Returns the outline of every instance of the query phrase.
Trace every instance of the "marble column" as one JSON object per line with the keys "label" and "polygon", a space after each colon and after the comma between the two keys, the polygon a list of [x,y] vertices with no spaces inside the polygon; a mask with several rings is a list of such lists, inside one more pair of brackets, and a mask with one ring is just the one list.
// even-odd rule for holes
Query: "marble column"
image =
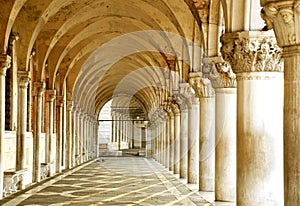
{"label": "marble column", "polygon": [[180,172],[180,112],[179,108],[177,104],[173,104],[174,122],[174,174],[179,174]]}
{"label": "marble column", "polygon": [[169,156],[170,152],[169,139],[169,133],[170,129],[169,120],[169,116],[166,115],[166,119],[165,119],[163,124],[164,124],[165,131],[164,129],[163,134],[163,146],[164,144],[163,148],[164,158],[164,164],[163,164],[167,169],[169,166]]}
{"label": "marble column", "polygon": [[77,164],[75,162],[76,156],[76,140],[77,142],[76,137],[77,139],[76,134],[76,106],[73,102],[72,106],[71,115],[71,130],[72,128],[71,133],[72,138],[71,155],[71,167],[73,167]]}
{"label": "marble column", "polygon": [[63,127],[63,111],[64,97],[62,96],[57,96],[56,101],[56,171],[57,173],[61,173],[62,171],[62,149]]}
{"label": "marble column", "polygon": [[[180,93],[185,95],[187,98],[189,103],[188,104],[189,109],[188,110],[188,142],[187,140],[188,146],[188,150],[187,181],[188,183],[197,184],[199,183],[199,132],[200,120],[199,115],[200,113],[199,108],[200,110],[199,98],[196,97],[194,91],[190,85],[188,83],[184,84],[182,84],[184,83],[180,84]],[[191,84],[193,84],[192,81]],[[190,81],[192,80],[191,78]]]}
{"label": "marble column", "polygon": [[[30,79],[30,72],[28,71],[18,71],[18,87],[19,85],[18,92],[18,119],[17,138],[17,142],[16,163],[16,170],[19,170],[26,169],[27,165],[26,164],[26,134],[27,112],[27,90]],[[25,189],[25,186],[22,180],[21,182],[21,189]]]}
{"label": "marble column", "polygon": [[188,156],[188,132],[189,118],[188,114],[189,114],[187,105],[184,103],[182,104],[180,104],[180,178],[188,179],[187,178],[187,174]]}
{"label": "marble column", "polygon": [[72,168],[72,158],[73,154],[72,150],[73,146],[73,141],[72,130],[73,132],[72,123],[72,114],[73,102],[72,100],[68,100],[67,102],[66,115],[66,168],[68,169]]}
{"label": "marble column", "polygon": [[34,120],[35,124],[34,124],[33,145],[33,152],[34,150],[33,159],[33,181],[38,182],[42,181],[41,180],[41,169],[40,150],[41,146],[40,145],[41,139],[42,119],[42,100],[45,87],[45,84],[42,82],[34,82],[33,84],[34,110]]}
{"label": "marble column", "polygon": [[236,76],[233,72],[229,63],[218,57],[210,58],[209,77],[215,90],[216,99],[215,114],[216,121],[215,136],[215,143],[216,147],[215,152],[215,200],[220,201],[235,201],[236,197],[236,130],[237,102]]}
{"label": "marble column", "polygon": [[299,185],[300,181],[300,149],[300,143],[299,139],[300,135],[300,100],[299,96],[300,88],[300,39],[300,2],[295,0],[296,1],[281,1],[269,3],[268,1],[261,1],[261,5],[263,8],[261,15],[264,19],[267,25],[268,29],[274,29],[278,45],[283,48],[284,68],[284,145],[284,206],[290,206],[299,205],[300,199],[300,189]]}
{"label": "marble column", "polygon": [[0,105],[0,199],[4,198],[3,197],[3,191],[4,171],[4,167],[5,169],[4,160],[4,148],[5,124],[5,77],[7,69],[10,67],[11,60],[10,56],[1,54],[0,57]]}
{"label": "marble column", "polygon": [[214,90],[209,79],[202,78],[200,82],[200,88],[198,88],[200,91],[200,147],[199,176],[199,191],[214,191],[215,179],[215,101]]}
{"label": "marble column", "polygon": [[245,205],[249,206],[260,205],[283,205],[283,109],[283,68],[281,62],[281,50],[277,45],[275,39],[266,32],[241,32],[226,34],[222,36],[222,54],[225,61],[229,62],[232,66],[233,71],[237,74],[237,205]]}
{"label": "marble column", "polygon": [[50,165],[49,172],[51,177],[52,176],[54,175],[56,170],[55,171],[56,160],[55,156],[54,147],[56,141],[53,137],[54,114],[54,100],[56,96],[56,90],[47,90],[45,91],[46,105],[46,121],[45,125],[46,131],[47,147],[46,151],[47,155],[47,163],[51,164]]}
{"label": "marble column", "polygon": [[174,151],[175,147],[174,142],[174,116],[172,112],[172,110],[169,114],[169,133],[168,131],[169,139],[169,171],[174,171]]}

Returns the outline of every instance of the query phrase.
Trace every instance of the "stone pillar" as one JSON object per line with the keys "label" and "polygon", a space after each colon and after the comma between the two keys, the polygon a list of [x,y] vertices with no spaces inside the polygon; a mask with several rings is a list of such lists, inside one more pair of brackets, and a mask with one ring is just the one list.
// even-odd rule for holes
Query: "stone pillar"
{"label": "stone pillar", "polygon": [[47,147],[46,151],[47,161],[50,165],[49,172],[51,177],[52,176],[55,174],[55,169],[56,161],[54,149],[53,147],[56,141],[53,137],[54,116],[54,105],[53,103],[56,96],[56,90],[47,90],[45,91],[46,105],[46,121],[45,125],[46,131]]}
{"label": "stone pillar", "polygon": [[4,146],[5,126],[5,79],[6,71],[10,66],[11,60],[10,56],[1,54],[0,57],[0,96],[0,145],[0,199],[4,198],[3,197],[3,191],[4,171],[4,167],[5,169],[4,160],[4,150],[5,144]]}
{"label": "stone pillar", "polygon": [[237,205],[245,205],[249,206],[260,205],[283,205],[283,121],[283,76],[281,60],[281,51],[277,45],[275,39],[263,32],[237,32],[223,35],[222,40],[223,44],[222,49],[222,53],[224,60],[229,62],[232,66],[233,71],[237,74],[237,169]]}
{"label": "stone pillar", "polygon": [[169,167],[169,156],[170,152],[169,139],[169,133],[170,129],[169,122],[169,118],[166,114],[166,118],[163,123],[164,125],[165,130],[163,130],[163,145],[164,161],[163,165],[167,168]]}
{"label": "stone pillar", "polygon": [[68,100],[67,102],[67,106],[66,111],[67,109],[66,118],[66,154],[66,168],[68,169],[72,168],[72,164],[73,150],[73,141],[72,130],[73,132],[72,123],[72,114],[73,102],[72,100]]}
{"label": "stone pillar", "polygon": [[45,87],[45,84],[42,82],[35,82],[33,83],[34,109],[34,120],[35,124],[34,125],[33,146],[33,152],[34,150],[33,159],[34,163],[33,164],[33,181],[38,182],[40,182],[41,178],[41,170],[40,149],[41,132],[42,126],[42,100]]}
{"label": "stone pillar", "polygon": [[199,183],[199,127],[200,125],[199,120],[200,122],[199,115],[200,114],[199,107],[199,98],[196,97],[194,92],[192,88],[188,83],[184,84],[182,83],[180,86],[180,93],[185,95],[188,99],[188,108],[189,106],[188,115],[188,142],[187,140],[188,146],[188,151],[187,180],[188,183],[197,184]]}
{"label": "stone pillar", "polygon": [[174,142],[174,116],[171,110],[169,113],[169,133],[168,131],[169,139],[169,169],[170,171],[174,171],[174,147],[175,149]]}
{"label": "stone pillar", "polygon": [[117,143],[117,150],[120,150],[121,148],[121,143],[120,128],[120,122],[121,124],[120,119],[120,115],[121,114],[117,113],[116,118],[116,129],[117,139],[116,137]]}
{"label": "stone pillar", "polygon": [[300,143],[299,139],[300,135],[300,100],[299,96],[300,88],[300,45],[300,2],[295,0],[296,1],[279,1],[275,3],[268,3],[268,1],[261,1],[261,5],[263,6],[262,15],[269,29],[274,29],[277,40],[280,47],[283,47],[284,69],[284,149],[284,205],[289,206],[299,205],[300,197],[300,189],[299,185],[300,179],[300,149]]}
{"label": "stone pillar", "polygon": [[71,155],[71,167],[73,167],[77,164],[75,162],[76,156],[76,137],[77,139],[76,134],[77,136],[76,131],[76,105],[74,104],[72,104],[71,117],[71,134],[72,138]]}
{"label": "stone pillar", "polygon": [[200,151],[199,174],[200,172],[199,181],[199,191],[214,191],[215,179],[215,101],[214,90],[209,79],[203,77],[200,81],[199,96],[200,94]]}
{"label": "stone pillar", "polygon": [[188,132],[189,118],[188,114],[189,114],[187,105],[184,103],[182,104],[180,104],[180,145],[180,178],[188,179],[187,178],[187,174],[188,156]]}
{"label": "stone pillar", "polygon": [[180,172],[180,112],[179,108],[177,104],[173,104],[174,122],[174,174],[179,174]]}
{"label": "stone pillar", "polygon": [[63,111],[64,97],[62,96],[58,96],[56,99],[56,171],[57,173],[61,173],[62,171],[62,146],[63,130],[62,132],[63,126]]}
{"label": "stone pillar", "polygon": [[[16,163],[16,170],[26,169],[26,135],[27,113],[27,92],[28,84],[30,80],[30,75],[29,71],[18,71],[18,87],[19,85],[18,92],[18,121],[17,138],[17,142]],[[25,186],[22,180],[21,185],[21,189],[25,189]]]}
{"label": "stone pillar", "polygon": [[216,99],[215,116],[216,120],[215,137],[215,143],[216,147],[215,152],[215,200],[220,201],[236,201],[236,130],[237,100],[236,77],[231,68],[230,64],[219,58],[210,58],[210,62],[208,70],[208,76],[210,79],[215,90]]}

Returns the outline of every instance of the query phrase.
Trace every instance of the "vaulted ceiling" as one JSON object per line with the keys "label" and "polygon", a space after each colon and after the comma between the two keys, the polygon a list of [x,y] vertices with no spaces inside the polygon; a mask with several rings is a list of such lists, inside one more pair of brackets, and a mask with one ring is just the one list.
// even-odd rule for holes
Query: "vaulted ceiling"
{"label": "vaulted ceiling", "polygon": [[[18,35],[19,39],[16,44],[18,70],[30,70],[29,66],[33,60],[32,81],[47,81],[47,89],[56,89],[59,95],[67,96],[91,114],[98,114],[106,102],[116,96],[122,96],[131,97],[141,104],[142,109],[149,110],[155,105],[159,106],[164,100],[164,92],[169,92],[168,81],[177,78],[177,80],[186,81],[188,76],[189,67],[184,65],[191,61],[189,56],[191,44],[195,43],[199,46],[203,47],[203,39],[200,16],[196,8],[197,4],[205,1],[178,0],[61,0],[0,0],[1,4],[0,45],[1,53],[6,53],[9,45],[9,39],[12,33]],[[184,60],[183,67],[179,65],[179,60]]]}

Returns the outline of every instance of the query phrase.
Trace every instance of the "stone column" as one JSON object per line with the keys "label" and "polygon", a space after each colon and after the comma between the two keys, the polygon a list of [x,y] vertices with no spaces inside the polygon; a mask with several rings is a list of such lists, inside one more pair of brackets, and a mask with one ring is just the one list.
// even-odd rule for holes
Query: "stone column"
{"label": "stone column", "polygon": [[[16,163],[16,170],[18,170],[25,169],[27,165],[26,164],[26,134],[27,112],[27,90],[30,79],[30,75],[29,71],[18,71],[18,87],[19,85],[18,92],[18,121],[17,138],[17,142]],[[25,186],[22,180],[21,185],[21,189],[25,189]]]}
{"label": "stone column", "polygon": [[71,155],[71,167],[73,167],[77,164],[75,164],[76,154],[76,106],[73,102],[72,106],[71,115],[71,134],[72,138]]}
{"label": "stone column", "polygon": [[55,169],[56,161],[54,149],[53,147],[56,141],[53,137],[54,116],[54,105],[53,103],[56,96],[56,90],[47,90],[45,91],[46,105],[46,121],[45,125],[46,131],[47,147],[46,151],[47,155],[47,161],[50,165],[50,169],[49,170],[50,176],[53,176],[55,173]]}
{"label": "stone column", "polygon": [[35,82],[33,83],[34,109],[34,120],[35,124],[34,125],[33,146],[33,152],[34,150],[33,158],[34,162],[33,163],[33,181],[38,182],[40,182],[41,178],[41,168],[40,151],[40,147],[42,120],[42,100],[45,87],[45,84],[42,82]]}
{"label": "stone column", "polygon": [[188,156],[188,132],[189,118],[188,114],[189,114],[187,105],[184,99],[184,101],[181,101],[180,106],[180,178],[188,179],[187,178],[187,174]]}
{"label": "stone column", "polygon": [[174,174],[179,174],[180,172],[180,112],[179,108],[177,104],[173,104],[172,107],[173,107],[174,119]]}
{"label": "stone column", "polygon": [[169,140],[169,171],[174,171],[174,147],[175,149],[174,142],[174,116],[171,109],[170,110],[169,115],[169,119],[168,123],[169,125],[169,129],[168,133],[169,137],[168,136]]}
{"label": "stone column", "polygon": [[164,164],[163,164],[167,169],[169,166],[169,156],[170,152],[169,139],[169,133],[170,129],[169,122],[169,118],[166,114],[166,118],[163,123],[164,125],[165,130],[163,130],[163,146],[164,144],[163,148],[164,158]]}
{"label": "stone column", "polygon": [[220,201],[236,201],[236,128],[236,117],[237,99],[236,76],[233,72],[229,63],[219,58],[210,58],[210,61],[208,71],[209,72],[208,76],[210,79],[215,90],[216,99],[215,116],[216,120],[215,137],[215,143],[216,147],[215,152],[215,200]]}
{"label": "stone column", "polygon": [[263,6],[262,15],[269,29],[273,28],[278,42],[279,46],[283,47],[284,69],[284,149],[284,205],[289,206],[298,205],[300,200],[300,189],[299,185],[300,179],[300,149],[300,143],[299,139],[300,135],[300,100],[299,96],[300,88],[300,45],[300,2],[295,0],[296,1],[279,1],[275,3],[268,3],[268,1],[261,1],[261,5]]}
{"label": "stone column", "polygon": [[5,124],[5,77],[7,69],[10,67],[11,60],[10,56],[1,54],[0,57],[0,96],[0,145],[0,199],[4,198],[3,197],[3,191],[4,171],[4,167],[5,169],[4,160],[4,148]]}
{"label": "stone column", "polygon": [[224,60],[229,62],[232,66],[233,71],[237,74],[237,174],[237,205],[245,205],[249,206],[260,205],[283,205],[283,121],[283,76],[281,60],[281,51],[277,45],[275,39],[270,36],[267,33],[261,32],[240,32],[223,35],[222,40],[223,44],[222,49],[222,53]]}
{"label": "stone column", "polygon": [[66,127],[66,168],[68,169],[72,168],[72,158],[73,154],[72,150],[73,146],[73,140],[72,131],[73,131],[72,124],[72,114],[73,102],[72,100],[68,100],[67,103],[66,124],[67,122]]}
{"label": "stone column", "polygon": [[215,97],[214,90],[209,79],[205,78],[201,78],[200,83],[198,90],[200,98],[200,151],[199,174],[200,172],[199,181],[199,191],[214,191],[215,179]]}
{"label": "stone column", "polygon": [[199,98],[196,97],[194,91],[191,86],[187,83],[186,84],[182,83],[180,86],[180,93],[185,95],[188,99],[188,108],[189,106],[188,115],[188,142],[187,140],[188,146],[188,154],[187,177],[187,181],[188,183],[197,184],[199,183],[199,125],[200,127],[199,120],[200,122],[199,115],[200,114],[199,107]]}
{"label": "stone column", "polygon": [[64,97],[62,96],[57,96],[56,101],[56,171],[57,173],[61,173],[62,171],[62,144],[63,130],[62,132],[63,126],[63,111]]}

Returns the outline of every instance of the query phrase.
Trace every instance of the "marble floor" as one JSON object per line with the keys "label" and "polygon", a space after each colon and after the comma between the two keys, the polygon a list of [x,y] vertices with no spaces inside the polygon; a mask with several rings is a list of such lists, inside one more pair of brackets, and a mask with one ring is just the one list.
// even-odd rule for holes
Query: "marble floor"
{"label": "marble floor", "polygon": [[140,157],[104,157],[99,159],[89,162],[39,184],[23,192],[8,197],[0,201],[0,205],[7,206],[13,206],[17,205],[24,206],[41,206],[48,205],[52,206],[67,205],[76,206],[117,205],[115,206],[124,205],[128,206],[141,205],[157,205],[193,205],[208,206],[212,205],[221,206],[234,206],[234,203],[213,202],[214,193],[197,192],[197,185],[190,185],[185,184],[186,180],[178,178],[158,163],[151,159]]}

